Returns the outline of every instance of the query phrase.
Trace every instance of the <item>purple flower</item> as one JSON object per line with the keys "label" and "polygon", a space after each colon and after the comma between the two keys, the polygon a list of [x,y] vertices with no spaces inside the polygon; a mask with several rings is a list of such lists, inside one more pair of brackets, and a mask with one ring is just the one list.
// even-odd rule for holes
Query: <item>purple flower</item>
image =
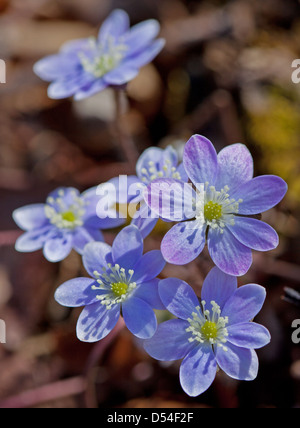
{"label": "purple flower", "polygon": [[110,86],[122,86],[126,84],[137,76],[140,68],[151,62],[160,52],[163,48],[165,43],[163,39],[156,39],[160,29],[159,23],[155,20],[148,20],[130,28],[129,17],[125,11],[117,9],[108,17],[101,27],[98,38],[92,38],[76,40],[64,44],[58,54],[46,57],[35,64],[34,69],[35,73],[45,81],[52,82],[48,90],[49,97],[55,99],[62,99],[75,95],[76,100],[83,99],[103,90]]}
{"label": "purple flower", "polygon": [[67,282],[59,287],[55,295],[56,300],[63,306],[72,307],[78,307],[85,306],[79,318],[77,326],[77,335],[80,340],[86,342],[96,342],[107,336],[115,326],[120,316],[121,310],[125,322],[129,330],[137,337],[143,339],[152,337],[157,327],[157,321],[153,309],[164,309],[158,293],[158,281],[157,277],[165,266],[165,262],[159,250],[151,251],[143,255],[143,239],[138,229],[134,226],[128,226],[117,235],[111,248],[107,243],[90,243],[85,248],[83,256],[83,262],[86,269],[92,278],[78,278]]}
{"label": "purple flower", "polygon": [[224,273],[216,267],[211,270],[204,282],[202,291],[201,304],[190,286],[184,282],[174,278],[164,280],[159,283],[159,293],[162,301],[168,310],[178,318],[161,324],[153,338],[145,342],[145,349],[155,359],[163,361],[171,361],[183,359],[180,369],[180,379],[182,387],[189,396],[198,396],[207,390],[214,381],[218,366],[229,376],[235,379],[250,381],[256,379],[258,372],[258,359],[255,350],[263,347],[270,342],[270,335],[267,329],[260,325],[250,321],[258,314],[262,307],[266,296],[265,289],[258,285],[250,284],[237,288],[237,279]]}
{"label": "purple flower", "polygon": [[[150,210],[144,199],[144,193],[148,184],[159,178],[170,178],[185,182],[189,180],[182,164],[179,163],[178,156],[175,150],[172,146],[168,146],[165,150],[157,147],[151,147],[145,150],[137,162],[136,169],[136,176],[125,177],[124,183],[121,177],[117,177],[109,181],[101,187],[104,195],[107,186],[108,192],[113,194],[111,204],[117,203],[132,204],[133,208],[138,207],[138,212],[128,213],[133,216],[132,224],[138,227],[144,239],[149,235],[157,223],[159,216]],[[110,192],[107,185],[112,186],[114,191]]]}
{"label": "purple flower", "polygon": [[86,244],[93,241],[104,241],[103,236],[100,229],[106,229],[119,226],[124,223],[124,220],[116,219],[99,219],[96,213],[96,208],[100,198],[96,193],[96,188],[92,188],[81,195],[77,189],[71,188],[59,188],[50,194],[47,199],[46,204],[35,204],[23,207],[18,209],[13,212],[13,217],[17,225],[26,232],[16,241],[16,250],[22,252],[30,252],[39,250],[43,248],[44,255],[47,260],[51,262],[57,262],[66,258],[73,248],[81,255]]}
{"label": "purple flower", "polygon": [[226,147],[218,154],[210,141],[202,136],[194,135],[185,146],[183,162],[187,175],[195,186],[195,190],[190,189],[190,197],[184,196],[182,185],[173,179],[159,179],[149,185],[144,197],[151,209],[159,215],[163,204],[168,204],[170,200],[170,188],[173,193],[173,205],[181,208],[184,204],[184,210],[170,210],[169,217],[163,216],[171,221],[183,221],[176,225],[167,233],[162,242],[162,252],[166,260],[170,263],[181,265],[186,264],[198,257],[207,242],[209,252],[215,264],[223,271],[228,274],[238,276],[245,274],[252,264],[252,249],[259,251],[268,251],[278,247],[279,238],[275,230],[265,223],[249,216],[259,214],[273,207],[280,202],[287,192],[287,185],[279,176],[267,175],[253,178],[253,159],[247,148],[241,144],[237,144]]}

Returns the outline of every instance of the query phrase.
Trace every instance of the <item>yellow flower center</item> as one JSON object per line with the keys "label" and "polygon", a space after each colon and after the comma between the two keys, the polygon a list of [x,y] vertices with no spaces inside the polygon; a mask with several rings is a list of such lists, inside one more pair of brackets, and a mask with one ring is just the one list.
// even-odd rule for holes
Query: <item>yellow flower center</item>
{"label": "yellow flower center", "polygon": [[71,223],[75,222],[76,218],[75,214],[71,211],[68,211],[62,214],[62,218],[63,220]]}
{"label": "yellow flower center", "polygon": [[119,283],[115,283],[111,284],[111,287],[112,291],[116,297],[121,297],[126,294],[128,290],[128,286],[126,283],[122,282],[117,282]]}
{"label": "yellow flower center", "polygon": [[214,220],[219,220],[222,216],[222,205],[219,205],[221,204],[215,202],[209,201],[204,207],[204,213],[205,219],[211,222]]}
{"label": "yellow flower center", "polygon": [[206,321],[206,323],[202,326],[201,331],[202,335],[204,336],[206,340],[215,339],[218,337],[218,328],[216,323],[210,321]]}

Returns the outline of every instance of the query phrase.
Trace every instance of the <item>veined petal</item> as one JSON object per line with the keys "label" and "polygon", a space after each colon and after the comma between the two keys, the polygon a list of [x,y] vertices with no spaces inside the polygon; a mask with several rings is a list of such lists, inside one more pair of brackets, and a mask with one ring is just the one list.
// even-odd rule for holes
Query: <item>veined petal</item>
{"label": "veined petal", "polygon": [[41,228],[47,225],[49,222],[45,214],[45,204],[35,204],[16,209],[13,213],[13,218],[17,225],[24,231],[28,231]]}
{"label": "veined petal", "polygon": [[179,279],[173,278],[170,278],[160,281],[159,286],[159,294],[163,303],[168,311],[179,318],[185,320],[192,318],[192,314],[195,312],[197,307],[200,306],[199,301],[193,289],[185,282]]}
{"label": "veined petal", "polygon": [[222,311],[222,316],[224,317],[228,316],[230,325],[248,322],[256,317],[262,308],[266,298],[266,290],[262,286],[254,284],[247,284],[237,289],[235,293],[232,296],[226,303]]}
{"label": "veined petal", "polygon": [[157,328],[157,320],[154,312],[148,303],[136,297],[130,297],[123,303],[122,308],[123,315],[125,323],[128,329],[137,337],[141,339],[147,339],[151,338],[154,334]]}
{"label": "veined petal", "polygon": [[166,178],[163,179],[153,180],[144,191],[144,197],[146,202],[155,213],[164,219],[172,221],[181,221],[191,219],[195,217],[195,202],[197,197],[196,193],[190,185],[178,180]]}
{"label": "veined petal", "polygon": [[225,304],[228,300],[234,293],[237,289],[238,282],[236,277],[228,275],[221,271],[218,267],[214,267],[209,273],[204,281],[202,289],[201,300],[204,300],[206,303],[205,309],[212,310],[211,301],[215,301],[219,306],[222,311]]}
{"label": "veined petal", "polygon": [[94,279],[88,278],[77,278],[66,282],[57,289],[55,293],[55,300],[63,306],[70,307],[79,307],[89,305],[97,302],[97,296],[99,290],[96,291],[92,289],[92,286],[96,284]]}
{"label": "veined petal", "polygon": [[227,185],[232,193],[237,187],[246,182],[250,181],[253,177],[254,170],[253,159],[251,154],[246,146],[242,144],[235,144],[227,147],[220,151],[218,155],[218,176],[216,182],[216,188],[219,190],[223,189]]}
{"label": "veined petal", "polygon": [[107,268],[107,264],[112,262],[111,255],[112,248],[107,244],[103,242],[94,242],[87,244],[84,250],[83,257],[83,263],[85,268],[89,274],[93,277],[95,277],[95,272],[101,273],[103,268]]}
{"label": "veined petal", "polygon": [[251,322],[249,323],[245,323],[230,325],[227,329],[229,335],[227,339],[232,344],[241,348],[254,349],[258,349],[263,347],[270,343],[271,338],[268,330],[264,327],[262,325]]}
{"label": "veined petal", "polygon": [[276,206],[284,197],[288,189],[285,181],[279,177],[270,175],[256,177],[240,186],[229,196],[237,200],[242,199],[243,202],[239,204],[239,214],[244,215],[253,215],[262,213]]}
{"label": "veined petal", "polygon": [[186,144],[184,151],[183,161],[185,169],[189,177],[196,187],[198,187],[208,182],[212,186],[215,184],[218,172],[218,163],[216,150],[211,142],[203,136],[198,135],[194,135]]}
{"label": "veined petal", "polygon": [[227,228],[223,229],[223,234],[218,230],[210,228],[208,234],[208,247],[210,255],[215,263],[223,272],[233,276],[241,276],[247,273],[252,263],[252,254],[251,249],[240,243],[231,233]]}
{"label": "veined petal", "polygon": [[101,340],[107,336],[113,329],[117,323],[119,319],[120,315],[120,305],[114,305],[109,311],[106,306],[98,302],[85,307],[79,317],[77,325],[77,335],[78,339],[84,342],[94,343]]}
{"label": "veined petal", "polygon": [[135,264],[133,268],[134,272],[134,275],[132,279],[134,282],[141,283],[145,281],[148,281],[158,276],[164,268],[166,264],[166,262],[164,259],[160,250],[154,250],[148,252],[142,256],[140,260]]}
{"label": "veined petal", "polygon": [[186,356],[180,368],[180,381],[183,389],[190,397],[195,397],[206,391],[212,384],[216,376],[217,366],[216,360],[211,346],[207,345],[202,345],[194,349]]}
{"label": "veined petal", "polygon": [[252,381],[257,377],[259,365],[257,355],[255,351],[251,349],[240,348],[228,342],[226,344],[226,352],[223,347],[216,347],[215,352],[216,357],[219,367],[229,376],[235,379],[239,380]]}
{"label": "veined petal", "polygon": [[190,326],[188,322],[178,319],[174,319],[160,324],[155,335],[144,343],[144,347],[146,351],[151,357],[161,361],[173,361],[182,359],[186,357],[196,345],[195,342],[191,343],[189,341],[190,334],[185,331]]}
{"label": "veined petal", "polygon": [[142,258],[143,252],[143,240],[140,231],[134,226],[127,226],[118,234],[114,241],[112,248],[112,255],[114,263],[118,263],[121,267],[130,269]]}
{"label": "veined petal", "polygon": [[204,248],[206,240],[206,225],[201,224],[198,220],[194,221],[179,223],[172,228],[165,236],[161,245],[161,250],[163,255],[167,262],[177,265],[185,265],[197,258]]}
{"label": "veined petal", "polygon": [[258,251],[269,251],[274,249],[278,247],[279,242],[279,238],[277,232],[270,226],[262,221],[251,218],[235,216],[235,225],[228,225],[229,229],[239,242],[248,247]]}

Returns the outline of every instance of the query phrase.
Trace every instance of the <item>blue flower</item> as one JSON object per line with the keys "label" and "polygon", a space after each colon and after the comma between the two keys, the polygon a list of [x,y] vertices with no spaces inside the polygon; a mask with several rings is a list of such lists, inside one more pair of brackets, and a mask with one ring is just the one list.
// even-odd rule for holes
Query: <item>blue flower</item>
{"label": "blue flower", "polygon": [[206,391],[214,381],[218,366],[229,376],[235,379],[250,381],[256,379],[258,372],[258,359],[255,350],[265,346],[270,342],[270,335],[267,329],[260,325],[250,321],[259,313],[265,300],[266,294],[264,287],[254,284],[250,284],[237,288],[237,277],[226,275],[215,266],[208,275],[203,285],[201,300],[201,305],[191,286],[180,280],[171,278],[161,281],[159,285],[159,293],[162,301],[168,310],[178,318],[161,324],[153,338],[145,342],[145,349],[153,358],[163,361],[171,361],[183,359],[180,369],[180,379],[182,387],[189,396],[197,396]]}
{"label": "blue flower", "polygon": [[48,90],[49,97],[55,99],[61,99],[73,96],[78,100],[88,97],[110,86],[122,86],[126,84],[137,76],[140,68],[151,62],[160,52],[165,44],[164,40],[156,38],[160,30],[160,24],[155,20],[148,20],[130,28],[129,17],[125,11],[117,9],[108,17],[101,27],[98,38],[81,39],[69,42],[63,45],[59,53],[45,58],[36,63],[34,67],[35,73],[45,81],[52,82]]}
{"label": "blue flower", "polygon": [[119,226],[125,222],[121,219],[100,219],[97,215],[97,206],[100,198],[96,193],[96,188],[92,188],[81,195],[77,189],[73,188],[59,188],[50,194],[47,199],[46,204],[35,204],[23,207],[18,209],[13,212],[13,217],[17,225],[26,232],[16,241],[16,250],[22,252],[31,252],[43,249],[44,255],[47,260],[51,262],[57,262],[66,258],[70,253],[73,247],[81,255],[86,244],[93,241],[103,241],[104,239],[100,229],[106,229]]}
{"label": "blue flower", "polygon": [[92,278],[78,278],[67,282],[59,287],[55,295],[57,302],[64,306],[71,307],[80,307],[85,306],[79,318],[77,326],[77,337],[84,342],[96,342],[107,336],[115,326],[121,313],[128,328],[136,337],[143,339],[152,337],[157,327],[157,321],[153,309],[164,309],[158,293],[158,281],[157,277],[165,266],[165,262],[159,250],[151,251],[143,255],[143,239],[138,229],[134,226],[127,226],[116,237],[111,247],[105,243],[91,243],[86,246],[83,256],[83,262],[86,269]]}
{"label": "blue flower", "polygon": [[[114,196],[117,200],[112,200],[112,204],[116,202],[129,203],[135,207],[139,206],[138,212],[132,213],[133,217],[131,224],[137,226],[142,234],[143,238],[147,237],[151,232],[157,223],[159,216],[150,210],[144,199],[144,193],[147,188],[147,185],[159,178],[170,178],[175,179],[181,182],[187,182],[188,178],[182,163],[179,162],[177,153],[172,146],[168,146],[165,150],[157,147],[151,147],[145,150],[137,161],[136,170],[136,175],[127,177],[124,187],[122,181],[122,177],[117,177],[108,181],[108,185],[115,189]],[[105,192],[106,183],[102,187],[102,191]]]}
{"label": "blue flower", "polygon": [[187,143],[184,150],[183,163],[187,174],[196,189],[191,189],[187,198],[178,180],[162,178],[150,184],[144,196],[152,211],[159,215],[162,207],[170,204],[170,188],[174,195],[173,204],[180,208],[184,205],[184,211],[174,211],[176,218],[169,209],[170,216],[164,216],[167,220],[179,222],[167,233],[162,242],[162,252],[167,262],[179,265],[187,264],[197,258],[207,242],[209,252],[214,262],[221,270],[230,275],[239,276],[244,275],[249,269],[252,263],[252,249],[259,251],[267,251],[272,250],[278,246],[279,240],[277,233],[273,228],[264,222],[251,217],[271,209],[281,201],[287,192],[287,184],[279,177],[271,175],[266,175],[253,178],[254,169],[252,156],[246,146],[239,144],[227,146],[218,154],[210,141],[204,137],[195,134]]}

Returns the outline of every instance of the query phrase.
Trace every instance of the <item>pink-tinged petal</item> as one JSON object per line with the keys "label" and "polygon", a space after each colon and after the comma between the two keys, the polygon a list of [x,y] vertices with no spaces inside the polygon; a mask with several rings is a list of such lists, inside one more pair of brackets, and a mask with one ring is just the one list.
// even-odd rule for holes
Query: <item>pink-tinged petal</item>
{"label": "pink-tinged petal", "polygon": [[279,242],[279,238],[277,233],[272,227],[265,223],[259,220],[254,219],[245,217],[241,217],[235,216],[235,225],[228,225],[229,229],[239,242],[248,247],[258,251],[269,251],[274,249],[278,247]]}
{"label": "pink-tinged petal", "polygon": [[254,172],[253,159],[251,154],[246,146],[242,144],[235,144],[224,148],[218,155],[218,167],[219,165],[218,177],[216,183],[216,188],[220,190],[227,186],[229,187],[231,192],[232,192],[240,185],[251,180]]}
{"label": "pink-tinged petal", "polygon": [[237,289],[238,282],[236,277],[223,273],[218,267],[214,267],[208,274],[204,281],[201,296],[201,300],[205,300],[206,304],[205,308],[211,310],[211,302],[214,301],[219,305],[222,311],[225,304],[228,300],[234,293]]}
{"label": "pink-tinged petal", "polygon": [[244,215],[253,215],[262,213],[276,206],[284,197],[288,189],[286,182],[279,177],[271,175],[266,175],[264,176],[259,176],[240,186],[232,193],[230,193],[230,197],[235,199],[237,202],[240,198],[243,202],[239,204],[239,214]]}
{"label": "pink-tinged petal", "polygon": [[165,236],[161,245],[161,251],[166,261],[172,264],[179,265],[185,265],[197,258],[202,251],[205,245],[206,233],[206,225],[201,224],[198,220],[194,221],[179,223],[173,227]]}
{"label": "pink-tinged petal", "polygon": [[207,241],[209,253],[217,267],[225,273],[234,276],[241,276],[246,274],[251,266],[252,262],[252,253],[251,249],[240,243],[227,228],[223,229],[223,234],[217,229],[213,229],[209,228],[208,237]]}
{"label": "pink-tinged petal", "polygon": [[211,141],[200,135],[194,135],[187,143],[184,150],[183,162],[186,172],[193,183],[201,190],[201,188],[207,181],[210,185],[214,185],[216,181],[218,172],[218,163],[216,151]]}
{"label": "pink-tinged petal", "polygon": [[257,355],[255,351],[251,349],[240,348],[228,342],[224,345],[227,349],[225,350],[221,347],[216,347],[215,351],[217,362],[219,366],[226,374],[234,379],[248,381],[252,381],[257,377],[259,365]]}
{"label": "pink-tinged petal", "polygon": [[180,368],[180,381],[183,389],[190,397],[195,397],[205,392],[212,384],[215,378],[217,370],[217,364],[211,345],[202,345],[191,351],[184,360]]}

